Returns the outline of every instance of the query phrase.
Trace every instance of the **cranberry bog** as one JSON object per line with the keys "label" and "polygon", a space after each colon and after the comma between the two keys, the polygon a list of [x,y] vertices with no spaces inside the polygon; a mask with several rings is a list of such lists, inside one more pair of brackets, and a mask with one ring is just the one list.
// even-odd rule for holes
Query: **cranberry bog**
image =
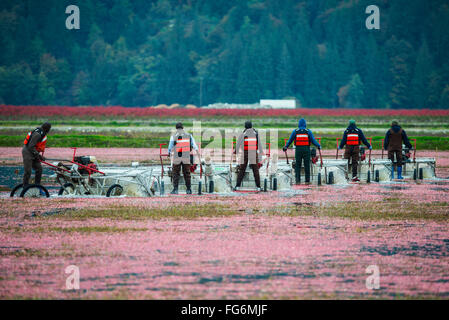
{"label": "cranberry bog", "polygon": [[[174,122],[181,121],[188,127],[200,119],[204,129],[238,127],[250,116],[257,127],[279,129],[279,147],[297,124],[298,117],[305,116],[316,137],[322,137],[324,157],[335,156],[335,138],[341,136],[349,118],[355,118],[368,137],[373,137],[374,150],[380,154],[380,141],[393,118],[398,119],[411,137],[418,139],[417,157],[436,158],[436,179],[393,181],[375,183],[293,186],[288,190],[253,193],[170,195],[147,197],[86,197],[9,198],[9,189],[21,179],[21,144],[27,131],[41,122],[42,107],[0,106],[0,186],[0,298],[6,299],[307,299],[449,299],[449,148],[446,140],[449,127],[447,110],[330,110],[322,109],[279,111],[169,110],[142,108],[66,108],[48,109],[53,126],[46,153],[48,157],[70,157],[72,147],[77,146],[79,155],[94,155],[102,165],[125,166],[136,160],[145,165],[154,165],[158,162],[159,143],[166,143]],[[73,266],[79,270],[79,289],[67,285]],[[120,138],[116,145],[110,142]]]}
{"label": "cranberry bog", "polygon": [[[449,179],[449,152],[437,152],[437,180],[427,180],[364,184],[293,186],[289,191],[219,194],[105,198],[91,197],[11,198],[4,192],[1,198],[0,221],[1,248],[0,297],[8,299],[141,299],[417,299],[447,299],[449,295]],[[81,150],[106,161],[108,154],[120,162],[134,160],[143,150],[102,149],[104,153],[99,150]],[[74,265],[79,271],[79,289],[68,289],[66,269]],[[9,153],[9,158],[21,157],[15,149],[0,149]],[[369,283],[373,276],[378,276],[378,288]],[[435,152],[422,152],[424,156],[435,156]],[[63,150],[52,150],[61,155]]]}

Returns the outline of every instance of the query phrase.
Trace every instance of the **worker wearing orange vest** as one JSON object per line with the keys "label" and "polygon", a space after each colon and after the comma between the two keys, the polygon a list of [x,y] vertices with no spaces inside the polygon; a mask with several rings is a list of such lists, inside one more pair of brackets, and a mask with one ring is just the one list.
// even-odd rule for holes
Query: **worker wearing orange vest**
{"label": "worker wearing orange vest", "polygon": [[348,160],[348,167],[352,161],[352,181],[356,182],[360,181],[357,176],[357,172],[360,148],[361,143],[365,144],[371,151],[372,147],[367,140],[364,135],[362,130],[356,127],[356,123],[355,120],[350,120],[347,128],[344,132],[343,137],[340,143],[339,147],[340,151],[345,145],[345,151],[344,158]]}
{"label": "worker wearing orange vest", "polygon": [[289,139],[285,146],[283,148],[284,153],[293,141],[296,147],[295,156],[295,183],[300,184],[301,177],[300,173],[302,161],[304,163],[305,179],[305,183],[310,183],[310,162],[311,158],[310,145],[311,144],[315,145],[319,150],[321,147],[314,137],[312,131],[306,128],[307,124],[305,119],[301,118],[298,124],[298,128],[293,130]]}
{"label": "worker wearing orange vest", "polygon": [[244,177],[246,169],[249,164],[253,172],[254,177],[256,186],[259,192],[261,185],[260,181],[259,166],[259,162],[263,153],[262,145],[257,132],[252,126],[251,121],[245,121],[245,129],[239,137],[236,143],[236,147],[234,153],[236,154],[243,149],[243,157],[239,165],[236,185],[234,189],[235,191],[240,187]]}
{"label": "worker wearing orange vest", "polygon": [[183,174],[184,178],[186,187],[186,193],[191,195],[191,177],[190,172],[191,162],[191,158],[190,156],[192,149],[196,151],[198,156],[199,161],[201,161],[198,148],[192,135],[189,134],[184,131],[182,123],[176,123],[176,133],[172,136],[171,136],[168,148],[168,152],[170,155],[173,150],[173,169],[172,173],[173,183],[173,189],[171,194],[178,194],[178,189],[181,167]]}
{"label": "worker wearing orange vest", "polygon": [[24,141],[24,145],[22,149],[23,162],[24,166],[23,185],[25,186],[29,184],[30,176],[31,178],[32,168],[35,172],[35,184],[40,184],[42,175],[42,167],[40,161],[44,161],[46,159],[39,153],[44,151],[46,146],[47,136],[51,128],[51,124],[47,122],[41,126],[28,133]]}

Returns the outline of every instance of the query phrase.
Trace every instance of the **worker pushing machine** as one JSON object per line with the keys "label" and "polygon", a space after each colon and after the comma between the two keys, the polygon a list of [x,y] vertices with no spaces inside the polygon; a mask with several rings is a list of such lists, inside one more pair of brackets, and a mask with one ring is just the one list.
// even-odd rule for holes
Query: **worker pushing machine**
{"label": "worker pushing machine", "polygon": [[199,161],[201,161],[198,148],[192,135],[184,131],[182,123],[178,122],[176,125],[176,133],[172,136],[171,136],[168,148],[168,152],[170,155],[173,150],[173,177],[173,189],[171,194],[178,194],[178,189],[181,167],[186,185],[186,194],[192,194],[191,185],[191,178],[190,174],[191,160],[190,154],[192,149],[196,151],[198,156]]}
{"label": "worker pushing machine", "polygon": [[259,162],[260,158],[263,154],[263,150],[261,142],[259,138],[258,133],[252,126],[251,121],[245,121],[245,128],[238,138],[234,152],[237,155],[243,148],[243,157],[244,158],[240,157],[240,163],[238,169],[237,181],[234,190],[235,191],[240,187],[245,174],[246,169],[249,164],[253,172],[257,189],[259,192],[261,186],[260,181],[259,166]]}
{"label": "worker pushing machine", "polygon": [[391,127],[386,133],[384,144],[384,149],[388,151],[388,158],[392,161],[392,165],[391,178],[394,179],[394,175],[395,167],[397,167],[397,179],[403,179],[402,174],[402,146],[403,142],[407,148],[412,149],[412,145],[410,143],[406,133],[399,125],[397,121],[392,121]]}
{"label": "worker pushing machine", "polygon": [[360,181],[357,176],[360,147],[361,143],[365,144],[368,149],[372,151],[372,147],[364,135],[362,130],[356,127],[356,123],[355,120],[350,120],[347,128],[344,132],[343,137],[338,148],[341,150],[345,145],[345,149],[344,158],[348,160],[348,169],[352,162],[352,181],[356,182]]}
{"label": "worker pushing machine", "polygon": [[51,128],[51,123],[46,122],[39,127],[28,133],[24,141],[24,145],[22,149],[23,162],[24,166],[23,187],[29,184],[29,182],[32,172],[32,168],[35,172],[35,184],[40,184],[42,175],[42,166],[40,162],[46,159],[39,153],[44,152],[46,146],[47,136]]}
{"label": "worker pushing machine", "polygon": [[293,130],[289,139],[285,146],[283,147],[283,151],[286,152],[291,143],[294,141],[296,146],[295,155],[295,183],[300,185],[301,177],[300,171],[301,169],[301,163],[304,162],[305,180],[306,183],[310,183],[310,164],[311,156],[310,145],[311,143],[317,147],[320,151],[321,147],[320,145],[316,140],[313,135],[312,131],[306,128],[306,119],[301,118],[298,124],[298,128]]}

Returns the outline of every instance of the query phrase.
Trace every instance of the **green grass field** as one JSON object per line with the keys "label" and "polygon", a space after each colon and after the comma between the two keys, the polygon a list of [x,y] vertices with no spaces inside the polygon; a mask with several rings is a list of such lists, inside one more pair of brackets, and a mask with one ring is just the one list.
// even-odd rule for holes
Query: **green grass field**
{"label": "green grass field", "polygon": [[[125,119],[113,120],[109,119],[99,120],[67,119],[52,119],[53,126],[48,145],[52,147],[117,147],[156,148],[162,143],[167,143],[175,122],[181,120],[187,130],[191,129],[194,123],[194,119],[147,119],[133,120]],[[444,118],[422,118],[408,117],[399,120],[411,139],[417,139],[417,148],[423,150],[449,150],[449,122]],[[335,138],[340,137],[346,127],[348,119],[342,117],[338,118],[324,117],[309,117],[308,126],[314,133],[315,137],[321,137],[321,144],[324,149],[334,149],[336,145]],[[27,131],[41,124],[43,120],[20,119],[16,120],[0,120],[0,147],[14,147],[21,146]],[[260,130],[278,129],[278,147],[283,147],[284,139],[289,137],[292,129],[297,126],[297,119],[281,117],[277,118],[253,118],[253,126]],[[376,150],[381,148],[381,140],[389,127],[390,119],[377,117],[365,117],[356,120],[359,127],[364,131],[366,136],[373,138],[373,146]],[[201,119],[201,129],[220,130],[223,134],[225,129],[239,129],[243,127],[244,119],[216,118],[218,119]],[[202,146],[206,147],[210,140],[202,140]]]}

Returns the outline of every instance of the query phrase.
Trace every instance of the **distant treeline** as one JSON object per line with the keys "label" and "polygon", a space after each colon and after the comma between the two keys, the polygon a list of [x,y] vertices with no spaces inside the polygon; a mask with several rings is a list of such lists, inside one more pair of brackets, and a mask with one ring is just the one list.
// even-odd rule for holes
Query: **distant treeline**
{"label": "distant treeline", "polygon": [[[103,105],[148,106],[173,103],[203,105],[216,102],[253,103],[262,98],[296,97],[302,107],[335,108],[449,108],[449,6],[447,0],[396,0],[392,1],[350,0],[200,0],[69,0],[1,0],[0,8],[0,104],[25,105]],[[373,3],[380,8],[380,30],[368,30],[365,26],[365,8]],[[67,30],[65,8],[72,3],[80,8],[80,30]]]}

